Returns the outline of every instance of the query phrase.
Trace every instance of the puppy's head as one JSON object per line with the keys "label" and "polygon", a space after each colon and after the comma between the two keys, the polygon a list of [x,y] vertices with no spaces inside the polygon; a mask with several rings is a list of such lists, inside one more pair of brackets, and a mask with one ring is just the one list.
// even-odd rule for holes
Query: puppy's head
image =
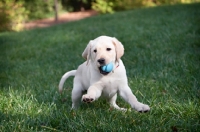
{"label": "puppy's head", "polygon": [[101,36],[95,39],[90,41],[82,54],[83,58],[87,59],[87,63],[90,61],[96,68],[97,69],[99,70],[101,74],[105,75],[109,74],[108,73],[101,70],[101,67],[110,63],[113,62],[114,64],[119,61],[119,59],[123,56],[124,52],[124,48],[122,44],[115,38],[110,37],[106,36]]}

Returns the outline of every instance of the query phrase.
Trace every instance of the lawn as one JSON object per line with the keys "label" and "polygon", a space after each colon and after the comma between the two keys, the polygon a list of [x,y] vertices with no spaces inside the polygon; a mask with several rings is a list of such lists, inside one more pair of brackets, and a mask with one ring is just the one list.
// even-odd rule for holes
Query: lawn
{"label": "lawn", "polygon": [[[54,26],[49,28],[37,29],[15,33],[0,33],[0,131],[4,132],[47,131],[87,131],[92,132],[97,131],[101,132],[106,131],[121,132],[130,131],[156,132],[181,131],[200,131],[200,3],[192,4],[169,6],[164,6],[126,11],[113,14],[101,15],[74,22]],[[122,59],[126,67],[129,84],[133,92],[137,97],[139,101],[150,105],[151,111],[147,113],[139,113],[135,111],[122,112],[115,110],[109,108],[109,104],[104,100],[99,100],[91,104],[82,104],[79,109],[75,111],[71,111],[71,94],[73,77],[66,81],[63,94],[58,94],[58,84],[61,77],[65,72],[77,68],[84,60],[81,55],[89,40],[96,38],[101,35],[113,36],[121,41],[125,48],[125,53]],[[118,96],[117,102],[119,106],[129,108],[131,107]]]}

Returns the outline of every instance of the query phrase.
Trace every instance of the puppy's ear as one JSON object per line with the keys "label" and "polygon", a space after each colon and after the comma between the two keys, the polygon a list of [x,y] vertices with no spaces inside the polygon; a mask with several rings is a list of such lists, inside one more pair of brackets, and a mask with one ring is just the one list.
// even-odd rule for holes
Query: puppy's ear
{"label": "puppy's ear", "polygon": [[120,61],[118,60],[123,56],[124,52],[124,48],[120,41],[119,41],[115,38],[114,37],[112,41],[115,47],[116,53],[116,61]]}
{"label": "puppy's ear", "polygon": [[91,52],[92,40],[91,40],[88,44],[84,51],[83,50],[82,57],[85,58],[87,61],[87,65],[89,61],[91,56]]}

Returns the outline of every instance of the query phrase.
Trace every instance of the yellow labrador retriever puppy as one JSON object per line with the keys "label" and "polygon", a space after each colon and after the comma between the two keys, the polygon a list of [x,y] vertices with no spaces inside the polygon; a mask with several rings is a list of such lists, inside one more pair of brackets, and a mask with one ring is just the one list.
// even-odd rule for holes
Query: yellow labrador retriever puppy
{"label": "yellow labrador retriever puppy", "polygon": [[[150,110],[149,106],[138,101],[132,92],[128,85],[125,67],[121,59],[124,53],[124,49],[122,44],[116,38],[105,36],[102,36],[90,41],[86,48],[82,54],[82,55],[87,61],[80,65],[77,70],[73,70],[68,72],[63,75],[60,81],[59,86],[59,91],[62,92],[63,85],[66,79],[70,76],[75,76],[74,81],[72,93],[72,109],[78,108],[81,98],[83,102],[89,103],[97,100],[101,96],[102,96],[108,99],[111,106],[119,110],[127,110],[119,107],[116,103],[117,93],[127,102],[131,105],[131,107],[140,112],[146,112]],[[102,71],[102,67],[110,63],[114,64],[113,68],[111,72]],[[83,91],[87,91],[87,93],[83,95]]]}

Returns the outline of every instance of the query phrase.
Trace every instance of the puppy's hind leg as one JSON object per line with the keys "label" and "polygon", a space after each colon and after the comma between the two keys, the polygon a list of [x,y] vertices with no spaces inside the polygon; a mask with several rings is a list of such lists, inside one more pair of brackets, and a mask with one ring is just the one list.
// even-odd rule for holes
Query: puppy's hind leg
{"label": "puppy's hind leg", "polygon": [[74,86],[72,92],[72,109],[75,109],[79,107],[81,100],[82,95],[83,93],[82,88],[80,84],[74,84]]}
{"label": "puppy's hind leg", "polygon": [[117,92],[113,97],[109,99],[110,106],[118,110],[125,111],[128,109],[122,108],[121,108],[116,104],[117,94]]}

